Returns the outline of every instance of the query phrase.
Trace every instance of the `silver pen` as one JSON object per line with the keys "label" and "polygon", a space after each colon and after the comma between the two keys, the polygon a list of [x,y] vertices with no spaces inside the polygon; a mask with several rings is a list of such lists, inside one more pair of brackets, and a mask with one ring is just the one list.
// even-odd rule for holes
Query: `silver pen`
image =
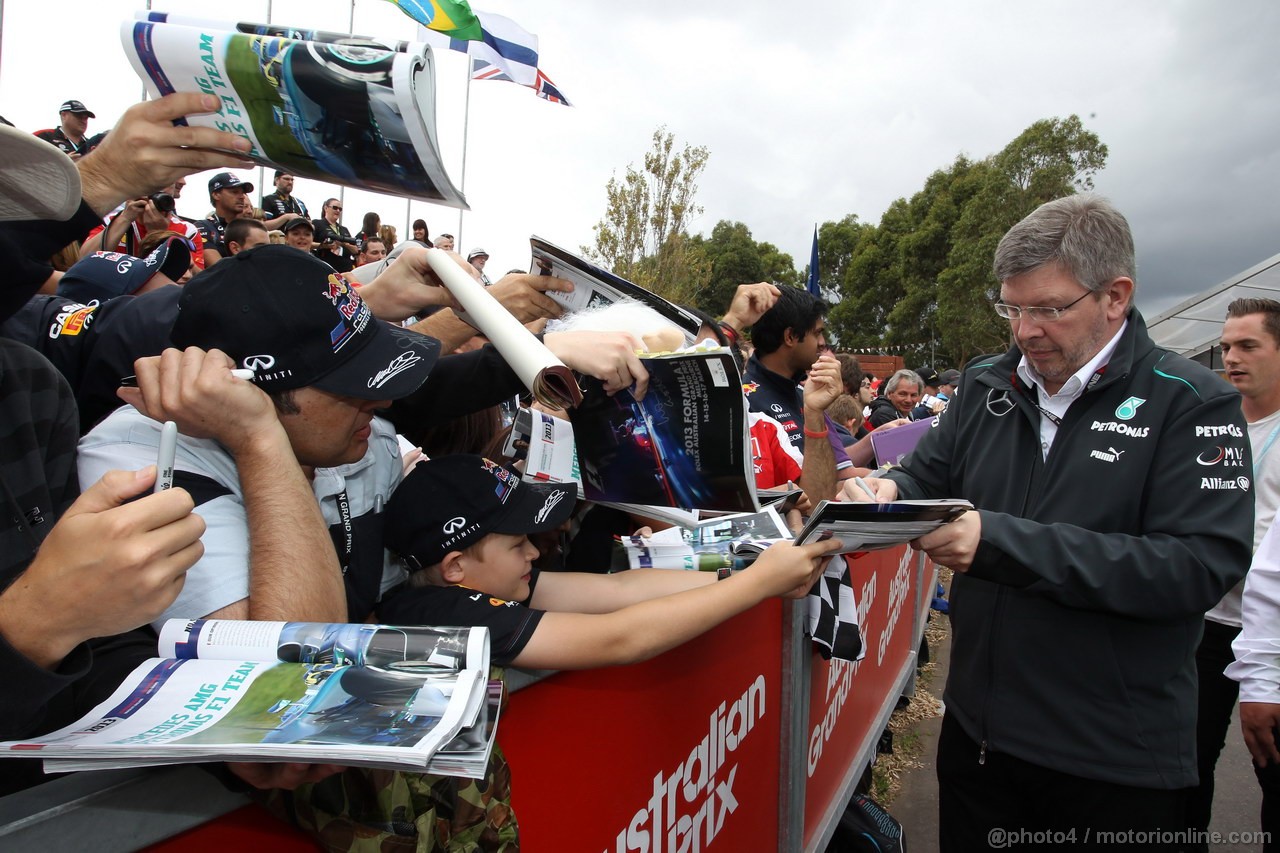
{"label": "silver pen", "polygon": [[157,493],[172,488],[174,477],[174,471],[178,431],[177,424],[172,421],[165,421],[161,431],[157,458],[156,479],[152,493]]}
{"label": "silver pen", "polygon": [[875,492],[863,478],[855,476],[853,479],[856,484],[871,498],[872,502],[877,502],[878,498]]}

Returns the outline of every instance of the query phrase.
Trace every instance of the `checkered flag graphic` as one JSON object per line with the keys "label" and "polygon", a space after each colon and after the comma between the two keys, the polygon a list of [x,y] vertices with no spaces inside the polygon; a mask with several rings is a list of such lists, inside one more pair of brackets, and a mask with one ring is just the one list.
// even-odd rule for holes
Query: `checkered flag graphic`
{"label": "checkered flag graphic", "polygon": [[825,661],[834,657],[850,661],[860,660],[865,655],[865,646],[857,616],[857,605],[852,585],[850,570],[851,555],[840,555],[827,561],[822,575],[808,594],[809,616],[809,630],[814,643]]}

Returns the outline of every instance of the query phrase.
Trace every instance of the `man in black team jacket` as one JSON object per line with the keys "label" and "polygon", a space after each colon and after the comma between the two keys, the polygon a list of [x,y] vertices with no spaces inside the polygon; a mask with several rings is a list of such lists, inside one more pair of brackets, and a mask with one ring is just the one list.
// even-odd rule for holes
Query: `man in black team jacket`
{"label": "man in black team jacket", "polygon": [[[133,667],[155,654],[155,636],[131,630],[153,618],[177,596],[185,571],[200,557],[203,522],[191,512],[193,499],[180,487],[151,495],[155,467],[113,471],[80,493],[76,475],[77,415],[68,384],[46,359],[21,343],[0,339],[0,607],[0,739],[25,738],[69,723],[107,697]],[[197,94],[174,94],[130,108],[105,143],[74,166],[62,153],[20,132],[0,128],[0,160],[10,172],[0,196],[0,257],[11,266],[24,250],[44,254],[85,236],[103,214],[125,201],[191,172],[237,162],[235,155],[216,153],[236,150],[237,136],[207,128],[174,127],[173,120],[194,112],[211,112],[218,104]],[[0,796],[43,780],[38,760],[7,761],[0,777]],[[0,319],[7,318],[31,293],[10,280],[0,290]],[[61,326],[66,331],[75,321],[68,315]]]}
{"label": "man in black team jacket", "polygon": [[[1009,320],[1015,346],[1002,356],[975,359],[964,371],[959,395],[901,468],[872,483],[879,499],[962,497],[977,508],[916,542],[935,562],[956,570],[951,599],[953,647],[938,754],[942,850],[986,850],[992,839],[1019,848],[1017,832],[1060,831],[1065,843],[1101,843],[1099,831],[1173,831],[1182,826],[1180,789],[1195,783],[1196,652],[1204,613],[1244,574],[1249,566],[1253,511],[1248,441],[1237,393],[1205,368],[1155,346],[1133,304],[1134,252],[1127,222],[1109,203],[1092,196],[1074,196],[1044,204],[1006,234],[996,251],[995,272],[1002,285],[996,311]],[[1226,469],[1205,460],[1244,458],[1244,467]],[[1173,849],[1169,837],[1147,849]]]}

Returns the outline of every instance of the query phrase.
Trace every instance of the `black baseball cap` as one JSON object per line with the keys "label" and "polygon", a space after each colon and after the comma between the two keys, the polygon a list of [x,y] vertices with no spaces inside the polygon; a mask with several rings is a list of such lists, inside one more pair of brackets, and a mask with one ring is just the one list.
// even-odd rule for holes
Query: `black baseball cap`
{"label": "black baseball cap", "polygon": [[442,562],[447,553],[464,549],[492,533],[522,535],[554,529],[568,519],[575,506],[576,486],[522,482],[519,475],[504,466],[477,455],[458,454],[420,462],[396,488],[386,509],[384,545],[420,569]]}
{"label": "black baseball cap", "polygon": [[96,118],[95,114],[86,108],[84,104],[78,100],[70,99],[63,102],[59,109],[59,113],[64,112],[69,112],[86,115],[91,118]]}
{"label": "black baseball cap", "polygon": [[314,226],[312,222],[304,216],[299,216],[288,221],[281,229],[282,233],[287,233],[302,227],[306,228],[314,233]]}
{"label": "black baseball cap", "polygon": [[176,283],[191,266],[191,251],[181,238],[173,237],[161,244],[145,259],[118,252],[95,252],[72,265],[62,277],[57,286],[57,294],[84,304],[93,300],[105,301],[120,296],[134,294],[159,273],[163,273]]}
{"label": "black baseball cap", "polygon": [[937,372],[931,367],[926,365],[919,368],[915,371],[920,377],[924,385],[933,387],[937,387],[939,383],[939,378]]}
{"label": "black baseball cap", "polygon": [[946,369],[941,374],[939,380],[939,385],[957,385],[961,377],[961,372],[956,369]]}
{"label": "black baseball cap", "polygon": [[223,259],[191,280],[183,289],[170,337],[176,347],[218,348],[232,357],[238,366],[255,370],[254,383],[269,393],[311,386],[340,395],[372,400],[397,399],[415,391],[426,379],[440,352],[438,340],[375,319],[355,287],[322,261],[289,245],[261,245]]}
{"label": "black baseball cap", "polygon": [[228,188],[241,188],[247,193],[253,192],[254,188],[253,184],[242,180],[230,172],[223,172],[217,174],[210,179],[208,185],[208,191],[211,193]]}

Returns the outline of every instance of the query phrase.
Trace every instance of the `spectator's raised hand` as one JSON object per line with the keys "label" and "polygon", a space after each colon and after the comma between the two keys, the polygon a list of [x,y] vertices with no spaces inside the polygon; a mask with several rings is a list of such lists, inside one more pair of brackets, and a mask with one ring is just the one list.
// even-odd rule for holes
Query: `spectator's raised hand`
{"label": "spectator's raised hand", "polygon": [[[868,477],[860,480],[875,493],[875,502],[885,503],[896,501],[898,494],[897,484],[893,480],[882,478]],[[851,479],[844,482],[836,500],[855,502],[872,502],[872,497],[862,487],[856,479]]]}
{"label": "spectator's raised hand", "polygon": [[766,549],[746,571],[750,573],[757,573],[769,586],[769,595],[790,598],[803,598],[821,575],[827,556],[840,549],[840,540],[832,539],[800,545],[789,542],[778,542]]}
{"label": "spectator's raised hand", "polygon": [[155,485],[155,467],[136,471],[111,471],[82,494],[70,507],[46,537],[30,566],[0,596],[0,625],[8,642],[36,663],[52,669],[78,644],[92,638],[112,636],[151,622],[173,603],[182,587],[186,572],[203,554],[204,521],[192,512],[194,504],[188,492],[177,487],[126,503]]}
{"label": "spectator's raised hand", "polygon": [[723,318],[725,322],[740,332],[751,326],[776,303],[780,293],[777,287],[769,283],[762,282],[738,285],[728,310]]}
{"label": "spectator's raised hand", "polygon": [[[571,292],[574,284],[569,280],[548,275],[532,275],[524,273],[511,273],[500,278],[485,290],[522,323],[555,318],[563,313],[563,308],[547,295],[548,291]],[[436,286],[444,292],[443,284],[427,263],[425,248],[407,248],[388,272],[408,260],[415,275],[422,282]],[[449,255],[465,273],[479,282],[481,272],[452,250]]]}
{"label": "spectator's raised hand", "polygon": [[144,215],[148,206],[148,197],[143,197],[128,201],[121,210],[119,217],[123,222],[133,222],[141,218],[145,219]]}
{"label": "spectator's raised hand", "polygon": [[644,350],[644,343],[631,334],[620,332],[567,331],[549,333],[544,338],[545,345],[566,365],[577,372],[592,376],[602,381],[606,391],[610,395],[634,385],[631,393],[636,400],[641,400],[647,390],[648,374],[636,353]]}
{"label": "spectator's raised hand", "polygon": [[881,432],[889,430],[912,423],[908,418],[897,418],[887,422],[871,430],[873,432]]}
{"label": "spectator's raised hand", "polygon": [[843,391],[839,361],[829,354],[822,354],[810,369],[803,387],[803,403],[806,410],[824,412]]}
{"label": "spectator's raised hand", "polygon": [[560,317],[563,311],[561,306],[545,294],[549,292],[572,292],[573,284],[568,280],[550,276],[512,273],[504,276],[488,288],[489,293],[523,323]]}
{"label": "spectator's raised hand", "polygon": [[193,437],[216,439],[234,453],[261,437],[279,437],[281,428],[272,402],[268,395],[250,382],[235,378],[230,371],[235,366],[231,357],[216,349],[205,351],[195,346],[182,351],[172,348],[164,350],[161,355],[139,359],[134,364],[137,381],[137,388],[119,388],[117,395],[155,421],[174,420],[182,434]]}
{"label": "spectator's raised hand", "polygon": [[[361,296],[378,319],[397,322],[419,314],[427,307],[438,306],[460,308],[456,302],[426,261],[427,249],[419,247],[412,247],[407,249],[379,275],[360,289]],[[451,257],[471,276],[478,279],[478,275],[472,266],[459,256],[451,253]]]}
{"label": "spectator's raised hand", "polygon": [[98,215],[105,215],[126,199],[149,195],[192,173],[220,167],[249,169],[254,164],[243,157],[252,147],[248,140],[235,134],[204,127],[174,125],[173,120],[189,115],[208,114],[218,111],[221,102],[216,96],[197,93],[173,93],[157,100],[146,101],[129,108],[98,148],[78,161],[84,199]]}

